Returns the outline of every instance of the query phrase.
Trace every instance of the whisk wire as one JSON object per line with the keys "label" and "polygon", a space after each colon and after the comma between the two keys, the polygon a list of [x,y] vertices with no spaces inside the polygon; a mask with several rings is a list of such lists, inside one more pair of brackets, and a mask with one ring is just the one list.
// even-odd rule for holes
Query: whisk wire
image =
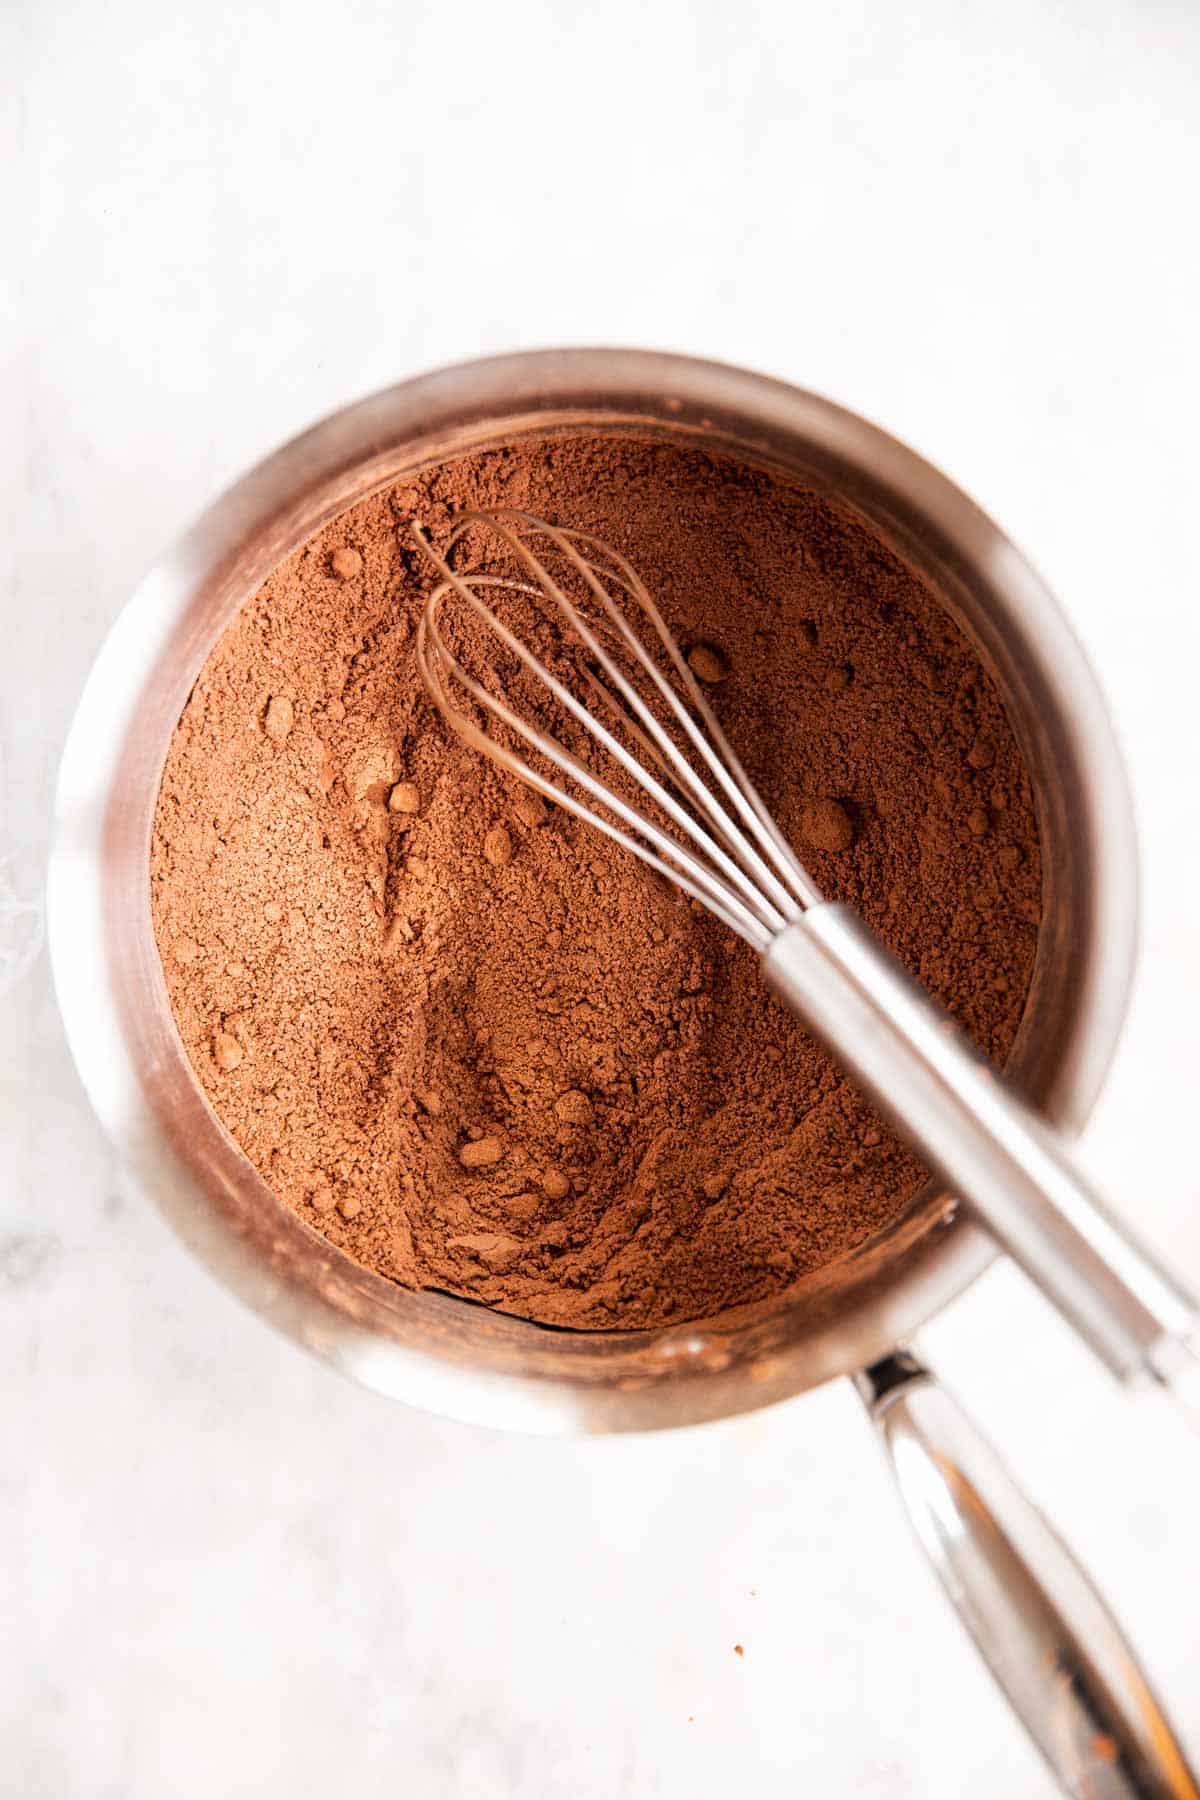
{"label": "whisk wire", "polygon": [[[550,734],[538,731],[503,701],[483,687],[455,658],[438,630],[435,611],[428,630],[436,652],[464,688],[522,739],[638,832],[649,838],[671,862],[686,869],[702,891],[696,895],[707,904],[728,904],[733,898],[701,861],[625,802]],[[656,781],[507,628],[473,590],[474,582],[454,586],[468,601],[473,610],[565,706],[699,847],[741,894],[741,905],[732,909],[734,916],[754,918],[769,933],[781,924],[730,859],[707,840],[702,830],[664,787]],[[471,740],[494,760],[527,779],[532,771],[484,732]],[[437,687],[449,720],[460,730],[462,717],[449,698],[443,681]],[[496,584],[512,590],[513,584],[498,578],[475,578],[480,586]],[[589,823],[603,826],[602,817],[585,808],[581,814]],[[555,801],[570,797],[548,783],[545,792]],[[622,835],[626,847],[636,850],[636,844]],[[736,927],[745,935],[744,921]]]}
{"label": "whisk wire", "polygon": [[[621,554],[582,533],[564,531],[518,509],[464,515],[442,556],[414,523],[413,535],[443,578],[430,595],[418,629],[417,655],[428,689],[448,723],[477,749],[671,879],[760,951],[805,906],[816,904],[821,896],[795,858],[743,771],[647,589]],[[631,806],[548,731],[536,727],[467,670],[451,649],[440,627],[441,604],[452,593],[466,603],[474,615],[657,806],[686,843]],[[498,615],[480,591],[491,589],[521,594],[553,606],[606,679],[581,659],[580,679],[606,712],[660,772],[660,780]],[[546,538],[579,580],[741,822],[741,828],[610,653],[579,607],[517,529]],[[497,575],[456,573],[446,558],[473,524],[489,528],[532,577],[532,583]],[[616,819],[618,825],[545,777],[482,728],[452,697],[450,680]],[[606,581],[644,613],[685,691],[690,710],[632,628]]]}
{"label": "whisk wire", "polygon": [[[502,516],[487,515],[498,534],[535,577],[539,592],[554,601],[571,631],[580,637],[619,693],[622,702],[657,745],[669,780],[701,814],[726,850],[740,862],[753,887],[722,857],[721,868],[746,900],[757,901],[763,886],[773,907],[770,921],[776,930],[795,910],[787,893],[736,829],[664,728],[639,695],[552,574]],[[580,536],[546,525],[538,525],[584,582],[626,648],[698,751],[718,776],[724,774],[695,724],[593,569],[574,546]],[[641,583],[630,568],[627,581],[611,575],[629,595],[647,606],[656,630],[686,678],[690,675],[671,642],[648,594],[633,592]],[[569,709],[592,735],[599,737],[595,715],[570,695]],[[662,792],[640,765],[622,764],[662,804]],[[698,845],[702,840],[684,815],[668,808],[671,816]],[[706,839],[701,846],[712,856],[712,846]],[[603,547],[615,563],[618,553]],[[601,740],[611,752],[612,738]]]}
{"label": "whisk wire", "polygon": [[[596,644],[597,651],[610,677],[674,762],[676,776],[682,779],[693,801],[750,873],[765,885],[786,918],[794,915],[795,903],[814,904],[820,897],[751,785],[653,599],[637,572],[615,549],[585,534],[552,526],[533,515],[515,512],[470,516],[492,524],[554,599],[573,629],[586,633],[586,623],[527,543],[506,524],[506,516],[517,518],[529,529],[548,538],[582,578],[625,645],[654,686],[725,795],[783,878],[782,884],[737,829],[624,677]],[[597,564],[582,556],[576,546],[583,546],[596,557],[612,561],[608,575],[645,614],[708,733],[706,737],[600,580]]]}
{"label": "whisk wire", "polygon": [[[418,625],[417,654],[422,674],[439,710],[457,733],[476,750],[623,847],[713,911],[727,925],[761,951],[770,942],[771,928],[727,891],[705,864],[621,799],[555,739],[534,729],[501,700],[487,692],[452,655],[427,613]],[[462,687],[534,749],[631,828],[624,832],[499,744],[450,699],[443,677],[443,667],[450,669]],[[446,583],[436,593],[449,591]],[[435,654],[429,655],[431,639]]]}

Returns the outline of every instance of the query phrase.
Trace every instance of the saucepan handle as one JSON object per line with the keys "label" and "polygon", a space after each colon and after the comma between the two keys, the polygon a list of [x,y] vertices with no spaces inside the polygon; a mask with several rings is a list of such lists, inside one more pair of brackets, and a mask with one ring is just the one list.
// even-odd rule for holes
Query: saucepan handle
{"label": "saucepan handle", "polygon": [[1084,1570],[1057,1533],[1006,1472],[996,1454],[957,1404],[911,1353],[899,1350],[856,1377],[856,1385],[884,1445],[911,1522],[949,1597],[991,1671],[1067,1794],[1097,1800],[1198,1800],[1200,1787],[1123,1633]]}

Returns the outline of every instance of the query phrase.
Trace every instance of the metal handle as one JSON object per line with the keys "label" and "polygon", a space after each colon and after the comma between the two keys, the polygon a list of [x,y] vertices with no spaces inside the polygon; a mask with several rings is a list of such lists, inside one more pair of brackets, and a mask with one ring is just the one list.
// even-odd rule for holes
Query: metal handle
{"label": "metal handle", "polygon": [[1008,1476],[991,1447],[923,1365],[908,1352],[897,1352],[855,1378],[856,1386],[879,1432],[912,1525],[956,1610],[1005,1694],[1067,1794],[1083,1800],[1198,1800],[1200,1789],[1172,1730],[1116,1621],[1087,1575],[1050,1524]]}
{"label": "metal handle", "polygon": [[1048,1125],[1016,1096],[941,1009],[846,907],[822,903],[778,935],[763,956],[764,973],[774,989],[809,1025],[957,1195],[969,1204],[994,1236],[1116,1374],[1125,1380],[1150,1373],[1166,1384],[1196,1367],[1197,1303],[1109,1212],[1103,1201],[1071,1164],[1064,1145]]}

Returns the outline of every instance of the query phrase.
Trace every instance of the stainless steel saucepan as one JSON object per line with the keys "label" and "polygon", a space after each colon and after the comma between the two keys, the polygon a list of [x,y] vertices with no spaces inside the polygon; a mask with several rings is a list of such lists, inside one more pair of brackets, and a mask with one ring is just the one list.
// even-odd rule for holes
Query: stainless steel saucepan
{"label": "stainless steel saucepan", "polygon": [[854,508],[939,592],[997,680],[1033,779],[1044,866],[1044,916],[1032,985],[1008,1074],[1064,1130],[1082,1126],[1114,1048],[1126,1004],[1134,951],[1138,862],[1123,766],[1091,671],[1047,588],[996,526],[940,473],[886,434],[821,398],[735,368],[651,352],[554,350],[471,363],[406,382],[335,414],[261,463],[218,501],[146,579],[112,629],[81,700],[62,763],[48,925],[58,995],[73,1053],[96,1111],[134,1175],[217,1276],[279,1329],[368,1386],[432,1411],[493,1426],[552,1433],[644,1430],[711,1420],[782,1400],[841,1374],[853,1377],[886,1446],[916,1530],[987,1661],[1068,1793],[1098,1797],[1200,1794],[1129,1647],[1077,1563],[907,1345],[914,1333],[984,1269],[995,1249],[932,1185],[874,1242],[776,1300],[709,1322],[639,1332],[567,1334],[441,1296],[407,1291],[352,1263],[275,1198],[215,1118],[176,1035],[151,928],[148,845],[164,754],[189,689],[220,631],[278,562],[344,509],[424,465],[531,434],[629,429],[709,447],[773,468]]}

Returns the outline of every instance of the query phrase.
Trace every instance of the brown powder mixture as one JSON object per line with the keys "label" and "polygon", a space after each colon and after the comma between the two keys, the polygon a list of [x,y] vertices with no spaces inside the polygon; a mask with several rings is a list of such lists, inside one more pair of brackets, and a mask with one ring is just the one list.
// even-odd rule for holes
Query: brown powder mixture
{"label": "brown powder mixture", "polygon": [[851,902],[992,1056],[1002,1060],[1016,1032],[1034,956],[1041,873],[1028,778],[990,679],[938,602],[870,532],[817,496],[708,453],[626,437],[591,435],[528,441],[434,469],[347,512],[280,567],[224,634],[194,686],[168,754],[153,834],[152,887],[156,934],[182,1041],[219,1117],[280,1198],[356,1260],[405,1285],[440,1288],[540,1321],[582,1328],[640,1327],[707,1314],[773,1294],[859,1245],[895,1217],[922,1183],[922,1170],[763,985],[753,954],[628,855],[503,777],[446,734],[419,686],[412,635],[430,580],[406,533],[414,511],[443,540],[452,514],[470,506],[518,504],[605,537],[631,559],[656,594],[753,778],[826,894]]}

